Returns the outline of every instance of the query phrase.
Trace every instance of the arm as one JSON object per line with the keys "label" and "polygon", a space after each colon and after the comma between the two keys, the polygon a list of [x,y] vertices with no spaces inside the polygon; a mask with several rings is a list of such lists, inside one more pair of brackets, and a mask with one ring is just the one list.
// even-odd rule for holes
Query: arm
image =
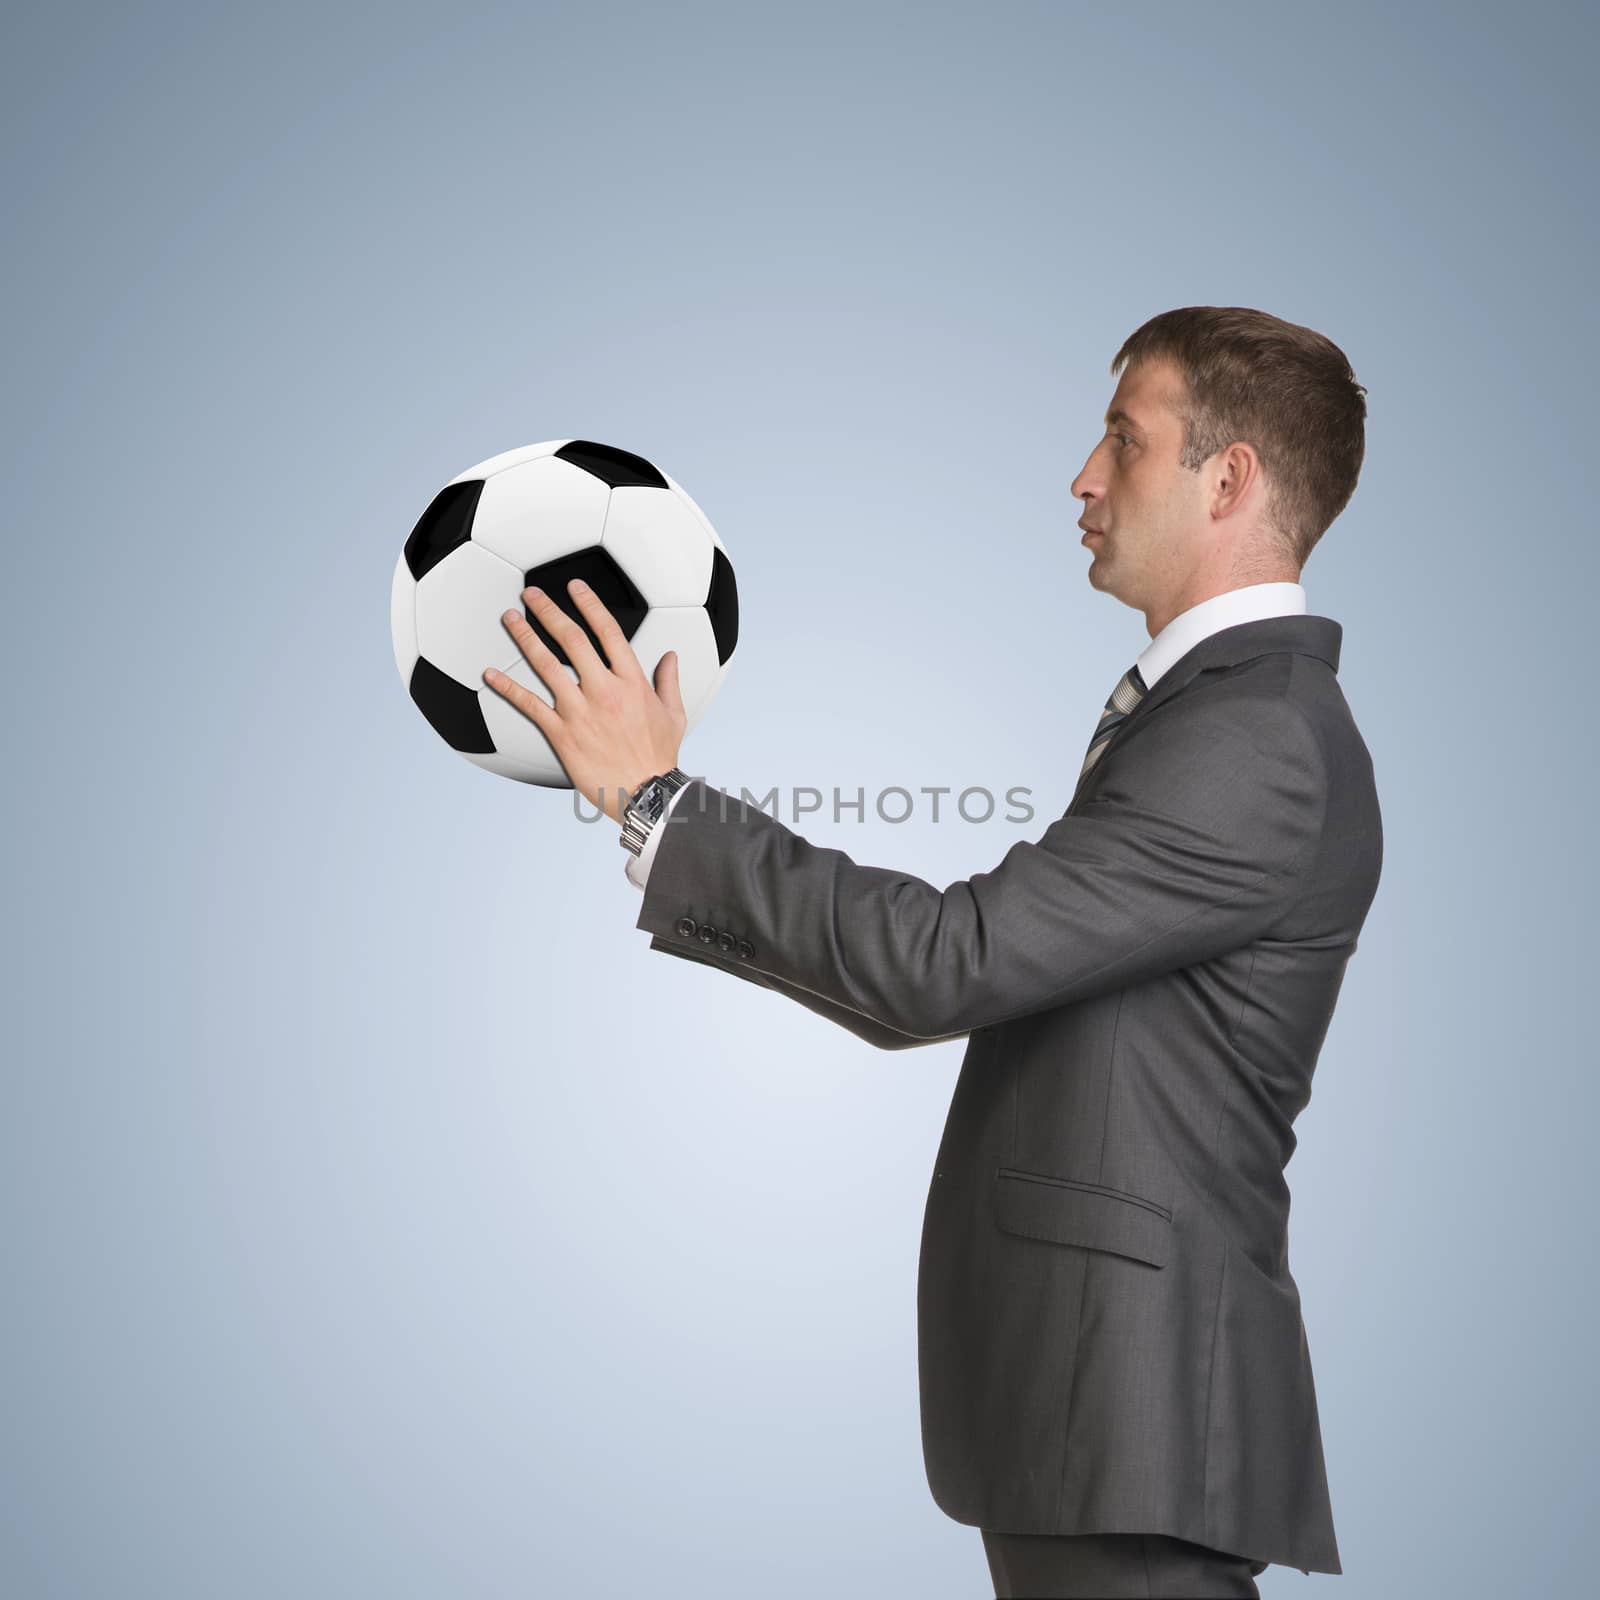
{"label": "arm", "polygon": [[710,953],[696,940],[655,935],[650,940],[650,949],[717,968],[795,1001],[818,1015],[843,1027],[867,1043],[884,1050],[899,1050],[945,1041],[908,1035],[847,1007],[840,1005],[753,967],[749,961],[724,959]]}
{"label": "arm", "polygon": [[[901,1033],[857,1012],[752,967],[746,960],[727,964],[714,959],[698,941],[679,937],[670,941],[658,935],[651,938],[651,949],[709,966],[720,967],[738,977],[798,1002],[827,1020],[837,1023],[868,1043],[882,1049],[901,1049],[938,1042]],[[673,795],[661,820],[649,831],[639,856],[626,855],[626,875],[643,892],[647,887],[651,868],[668,820],[688,789],[686,785]]]}
{"label": "arm", "polygon": [[916,1040],[933,1041],[1131,985],[1216,956],[1266,934],[1290,907],[1315,854],[1325,813],[1327,775],[1318,740],[1303,715],[1282,697],[1233,691],[1191,691],[1111,746],[1089,793],[1034,841],[1015,844],[995,868],[939,890],[910,874],[858,864],[842,851],[815,846],[759,810],[692,779],[662,831],[636,926],[653,934],[652,948],[688,946],[675,924],[685,915],[730,931],[754,947],[748,959],[701,944],[698,958],[796,997],[797,989]]}

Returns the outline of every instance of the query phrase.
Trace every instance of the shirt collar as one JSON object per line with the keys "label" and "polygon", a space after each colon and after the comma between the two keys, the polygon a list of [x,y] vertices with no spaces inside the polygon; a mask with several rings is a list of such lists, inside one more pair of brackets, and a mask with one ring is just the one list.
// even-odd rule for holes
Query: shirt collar
{"label": "shirt collar", "polygon": [[1150,642],[1136,663],[1147,689],[1152,688],[1163,673],[1202,640],[1219,630],[1239,624],[1278,616],[1305,613],[1307,609],[1306,592],[1301,583],[1280,581],[1245,585],[1207,598],[1174,617]]}

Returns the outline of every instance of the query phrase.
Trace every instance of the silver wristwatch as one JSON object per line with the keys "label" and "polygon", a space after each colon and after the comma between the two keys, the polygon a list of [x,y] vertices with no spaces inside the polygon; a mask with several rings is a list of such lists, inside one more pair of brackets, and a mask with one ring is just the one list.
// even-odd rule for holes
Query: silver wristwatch
{"label": "silver wristwatch", "polygon": [[681,769],[674,767],[664,774],[647,779],[632,796],[625,807],[620,843],[636,856],[640,855],[646,838],[665,812],[674,794],[689,780]]}

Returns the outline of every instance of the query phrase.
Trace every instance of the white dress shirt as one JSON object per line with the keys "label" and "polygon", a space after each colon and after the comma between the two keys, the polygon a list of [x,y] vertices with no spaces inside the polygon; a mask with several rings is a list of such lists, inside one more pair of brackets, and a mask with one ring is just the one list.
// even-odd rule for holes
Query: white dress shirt
{"label": "white dress shirt", "polygon": [[1305,588],[1298,582],[1267,582],[1240,587],[1217,594],[1176,615],[1151,641],[1136,662],[1147,689],[1153,688],[1159,677],[1204,638],[1225,628],[1277,616],[1304,613],[1307,609]]}
{"label": "white dress shirt", "polygon": [[[1247,585],[1219,593],[1178,614],[1157,633],[1137,659],[1138,669],[1147,689],[1153,688],[1160,676],[1204,638],[1227,627],[1277,616],[1304,613],[1307,609],[1305,588],[1299,583],[1278,581]],[[629,851],[624,867],[628,877],[643,893],[646,886],[651,864],[672,811],[686,790],[686,784],[674,794],[663,817],[653,826],[637,858]]]}

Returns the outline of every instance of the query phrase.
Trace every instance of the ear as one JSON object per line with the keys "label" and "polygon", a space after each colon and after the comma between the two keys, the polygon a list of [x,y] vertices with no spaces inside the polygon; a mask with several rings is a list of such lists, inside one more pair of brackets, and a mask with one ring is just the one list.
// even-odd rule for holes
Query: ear
{"label": "ear", "polygon": [[1219,516],[1225,516],[1236,510],[1252,488],[1262,477],[1261,463],[1254,447],[1243,441],[1237,441],[1224,448],[1220,455],[1214,502],[1214,513]]}

